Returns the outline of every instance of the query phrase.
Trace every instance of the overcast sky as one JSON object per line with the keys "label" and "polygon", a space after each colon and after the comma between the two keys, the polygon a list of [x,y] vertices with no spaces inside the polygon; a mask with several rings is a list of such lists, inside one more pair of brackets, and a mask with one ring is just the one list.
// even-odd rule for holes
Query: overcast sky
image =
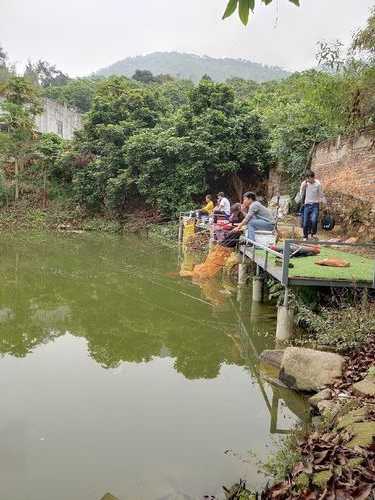
{"label": "overcast sky", "polygon": [[370,7],[374,5],[375,0],[301,0],[302,7],[297,8],[285,0],[275,0],[268,8],[260,4],[260,0],[256,1],[257,7],[253,18],[246,28],[241,25],[237,16],[225,21],[220,20],[227,0],[0,0],[0,42],[20,69],[28,58],[35,60],[40,58],[53,63],[72,76],[85,75],[125,57],[159,51],[172,51],[189,52],[216,57],[239,57],[262,63],[281,66],[290,70],[299,70],[313,65],[317,41],[339,39],[348,44],[353,32],[366,21]]}

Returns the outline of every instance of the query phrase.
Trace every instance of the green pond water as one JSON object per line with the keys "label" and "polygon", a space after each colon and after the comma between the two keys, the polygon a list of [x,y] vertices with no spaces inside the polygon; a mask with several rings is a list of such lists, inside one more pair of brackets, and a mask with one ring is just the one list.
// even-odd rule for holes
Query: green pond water
{"label": "green pond water", "polygon": [[303,415],[303,404],[293,393],[277,390],[258,377],[257,355],[264,349],[274,347],[275,311],[273,306],[252,306],[248,291],[240,291],[221,279],[200,286],[178,276],[180,262],[176,250],[159,247],[145,238],[91,234],[77,235],[13,235],[1,234],[0,239],[0,388],[1,400],[0,423],[0,500],[99,500],[108,492],[120,499],[201,499],[207,494],[223,499],[221,485],[230,485],[241,477],[254,487],[261,487],[265,480],[249,453],[249,449],[262,460],[269,454],[275,436],[292,427]]}

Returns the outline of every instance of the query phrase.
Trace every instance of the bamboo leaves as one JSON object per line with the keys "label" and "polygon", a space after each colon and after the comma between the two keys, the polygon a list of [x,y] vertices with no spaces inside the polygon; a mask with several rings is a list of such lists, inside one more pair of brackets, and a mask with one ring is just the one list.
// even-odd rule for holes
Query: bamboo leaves
{"label": "bamboo leaves", "polygon": [[[251,5],[250,6],[251,2],[250,0],[239,0],[239,16],[241,20],[244,25],[247,25],[249,17]],[[254,0],[252,0],[253,6],[254,9]]]}
{"label": "bamboo leaves", "polygon": [[[229,17],[238,9],[240,19],[242,23],[246,26],[248,22],[250,14],[250,11],[253,12],[255,7],[255,0],[229,0],[225,11],[223,16],[223,20]],[[300,6],[300,0],[288,0],[296,6]],[[265,5],[269,5],[273,0],[261,0]]]}
{"label": "bamboo leaves", "polygon": [[224,19],[231,16],[235,11],[237,8],[238,4],[238,0],[229,0],[229,2],[224,13],[223,18]]}

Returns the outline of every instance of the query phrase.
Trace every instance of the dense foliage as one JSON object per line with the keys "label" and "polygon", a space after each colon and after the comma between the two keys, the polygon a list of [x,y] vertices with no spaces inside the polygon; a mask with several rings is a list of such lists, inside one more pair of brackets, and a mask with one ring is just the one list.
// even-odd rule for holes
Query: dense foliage
{"label": "dense foliage", "polygon": [[44,96],[54,99],[78,110],[83,113],[89,111],[98,85],[101,81],[99,79],[80,78],[68,81],[63,85],[55,85],[49,86],[44,89]]}
{"label": "dense foliage", "polygon": [[132,88],[125,78],[115,77],[102,84],[94,100],[93,107],[88,114],[84,129],[77,140],[81,148],[90,158],[87,165],[75,174],[74,183],[76,196],[80,202],[92,208],[107,208],[121,211],[127,202],[140,198],[168,215],[180,208],[187,207],[193,200],[219,184],[226,185],[233,174],[241,174],[248,170],[266,170],[268,163],[266,136],[259,119],[247,106],[240,106],[235,102],[233,90],[227,85],[203,81],[190,92],[187,103],[173,114],[166,98],[154,88]]}

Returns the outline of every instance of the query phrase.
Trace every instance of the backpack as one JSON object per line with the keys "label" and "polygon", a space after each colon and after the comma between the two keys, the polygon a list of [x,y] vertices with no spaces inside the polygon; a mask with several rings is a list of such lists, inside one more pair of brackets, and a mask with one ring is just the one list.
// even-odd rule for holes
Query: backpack
{"label": "backpack", "polygon": [[321,225],[323,230],[330,231],[334,228],[335,224],[335,220],[333,216],[327,213],[322,218]]}

